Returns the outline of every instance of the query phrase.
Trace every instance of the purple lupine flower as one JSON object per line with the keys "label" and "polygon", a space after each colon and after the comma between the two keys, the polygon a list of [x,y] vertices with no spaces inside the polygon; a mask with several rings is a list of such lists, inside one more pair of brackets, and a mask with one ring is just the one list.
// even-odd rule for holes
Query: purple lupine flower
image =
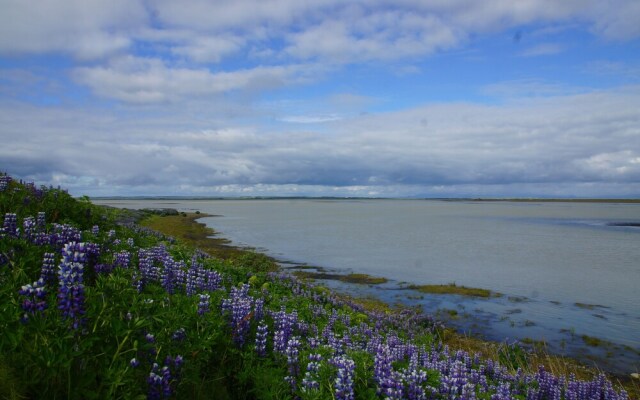
{"label": "purple lupine flower", "polygon": [[12,178],[10,176],[6,175],[2,175],[1,177],[0,175],[0,192],[6,190],[6,189],[11,181],[12,181]]}
{"label": "purple lupine flower", "polygon": [[124,250],[116,253],[115,252],[113,265],[116,267],[128,268],[130,260],[130,254],[128,251]]}
{"label": "purple lupine flower", "polygon": [[45,284],[53,284],[56,279],[56,272],[55,253],[44,253],[42,266],[41,271],[40,279],[42,279]]}
{"label": "purple lupine flower", "polygon": [[509,383],[501,383],[498,387],[496,393],[491,396],[491,400],[511,400],[513,397],[511,393],[510,387]]}
{"label": "purple lupine flower", "polygon": [[155,254],[156,252],[155,248],[146,250],[141,248],[138,253],[139,264],[138,265],[138,269],[141,274],[139,278],[140,282],[138,283],[143,287],[149,283],[158,281],[160,277],[160,272],[158,267],[153,263],[157,258]]}
{"label": "purple lupine flower", "polygon": [[4,219],[3,226],[1,232],[5,235],[7,235],[15,237],[19,237],[19,231],[17,227],[17,215],[14,213],[6,213]]}
{"label": "purple lupine flower", "polygon": [[254,314],[252,310],[252,306],[254,303],[254,299],[248,293],[250,287],[248,284],[244,284],[239,287],[232,287],[229,298],[224,299],[221,306],[223,311],[226,311],[230,313],[230,325],[232,329],[233,341],[240,347],[242,347],[245,341],[246,334],[248,333],[250,326],[250,322]]}
{"label": "purple lupine flower", "polygon": [[174,266],[174,283],[175,287],[180,288],[184,288],[186,285],[187,276],[186,271],[186,263],[181,260],[179,261],[175,261]]}
{"label": "purple lupine flower", "polygon": [[165,365],[160,370],[158,364],[154,363],[151,371],[147,380],[149,387],[148,398],[156,400],[156,399],[167,398],[171,396],[171,389],[170,385],[171,381],[171,375],[169,367]]}
{"label": "purple lupine flower", "polygon": [[92,262],[94,265],[101,253],[101,249],[99,244],[90,242],[89,242],[85,244],[85,251],[87,258],[87,262]]}
{"label": "purple lupine flower", "polygon": [[72,242],[65,245],[63,252],[63,257],[59,267],[58,273],[59,283],[58,298],[59,308],[62,312],[63,318],[71,321],[71,328],[76,329],[83,323],[83,316],[85,312],[84,305],[83,264],[86,259],[84,251],[85,247],[85,243],[78,243]]}
{"label": "purple lupine flower", "polygon": [[486,375],[484,373],[484,366],[480,364],[479,360],[478,362],[473,361],[475,365],[479,365],[478,370],[471,370],[469,377],[470,382],[474,384],[478,391],[478,393],[485,393],[489,390],[489,386]]}
{"label": "purple lupine flower", "polygon": [[267,337],[268,333],[268,326],[262,320],[257,327],[256,338],[256,345],[255,343],[256,352],[260,357],[264,357],[266,354]]}
{"label": "purple lupine flower", "polygon": [[277,353],[284,353],[284,352],[286,348],[287,339],[283,330],[276,330],[274,333],[274,351]]}
{"label": "purple lupine flower", "polygon": [[329,362],[337,368],[337,375],[334,381],[335,397],[338,400],[354,400],[353,380],[355,365],[354,361],[345,356],[338,356],[331,359]]}
{"label": "purple lupine flower", "polygon": [[207,270],[206,273],[206,280],[205,289],[208,291],[213,291],[218,290],[221,286],[222,281],[222,277],[221,274],[216,271],[211,270]]}
{"label": "purple lupine flower", "polygon": [[299,363],[298,359],[299,353],[299,348],[301,343],[299,337],[292,337],[288,342],[286,347],[285,354],[287,358],[288,374],[284,379],[290,384],[292,392],[295,392],[297,385],[296,377],[298,376],[299,372]]}
{"label": "purple lupine flower", "polygon": [[297,324],[298,318],[297,311],[295,310],[291,313],[286,313],[284,305],[279,312],[272,312],[271,314],[275,322],[274,331],[274,350],[278,353],[284,353],[286,348],[287,343],[294,330],[294,326]]}
{"label": "purple lupine flower", "polygon": [[19,292],[19,294],[26,297],[22,304],[22,308],[25,312],[22,318],[22,322],[27,322],[30,315],[43,312],[47,306],[45,298],[47,293],[45,287],[45,282],[42,278],[35,282],[22,286]]}
{"label": "purple lupine flower", "polygon": [[473,385],[468,379],[469,377],[467,373],[466,368],[463,362],[456,359],[450,367],[450,373],[442,376],[439,391],[442,394],[446,396],[455,397],[463,394],[463,390],[465,393],[469,392],[469,388],[464,386],[468,384]]}
{"label": "purple lupine flower", "polygon": [[392,364],[393,360],[388,345],[384,344],[379,346],[376,352],[374,360],[374,379],[377,384],[377,392],[379,395],[385,392],[390,383],[393,370],[392,369]]}
{"label": "purple lupine flower", "polygon": [[76,228],[69,225],[63,224],[53,224],[53,232],[50,237],[50,242],[58,248],[62,248],[66,244],[70,242],[79,242],[81,239],[81,232]]}
{"label": "purple lupine flower", "polygon": [[163,263],[164,267],[161,273],[161,278],[160,276],[162,287],[170,294],[174,293],[175,286],[175,279],[177,267],[176,262],[167,254],[163,259]]}
{"label": "purple lupine flower", "polygon": [[544,367],[540,366],[538,371],[535,375],[535,378],[538,383],[538,387],[535,389],[529,389],[528,398],[537,399],[541,399],[560,400],[561,396],[560,383],[559,378],[544,370]]}
{"label": "purple lupine flower", "polygon": [[319,376],[320,362],[322,358],[321,354],[316,353],[314,354],[310,354],[306,372],[302,382],[302,392],[310,392],[318,390],[320,387],[318,380]]}
{"label": "purple lupine flower", "polygon": [[144,289],[144,283],[141,274],[138,270],[134,270],[133,274],[132,275],[132,286],[136,289],[138,293],[142,293]]}
{"label": "purple lupine flower", "polygon": [[199,269],[197,264],[192,263],[191,267],[188,269],[186,279],[185,291],[187,296],[193,296],[197,292],[199,288],[198,281]]}
{"label": "purple lupine flower", "polygon": [[113,265],[111,264],[105,264],[99,263],[101,264],[96,264],[94,267],[95,272],[99,274],[106,274],[110,273],[113,269]]}
{"label": "purple lupine flower", "polygon": [[26,217],[23,221],[23,227],[22,234],[24,238],[25,239],[30,242],[34,242],[36,237],[36,222],[34,218],[32,217]]}
{"label": "purple lupine flower", "polygon": [[199,266],[196,270],[195,285],[196,286],[198,290],[207,290],[206,286],[206,282],[207,272],[203,267]]}
{"label": "purple lupine flower", "polygon": [[308,342],[309,348],[314,349],[318,348],[320,346],[321,342],[321,340],[317,337],[317,333],[316,336],[315,336],[308,338]]}
{"label": "purple lupine flower", "polygon": [[[377,384],[377,393],[382,395],[388,399],[399,399],[404,398],[404,375],[393,369],[392,362],[405,358],[405,350],[411,347],[406,347],[398,337],[392,332],[387,338],[387,344],[379,344],[375,354],[374,365],[374,379]],[[419,380],[422,376],[418,373],[417,375],[411,377]],[[415,391],[420,392],[417,388]]]}
{"label": "purple lupine flower", "polygon": [[623,389],[618,392],[614,389],[612,384],[604,375],[600,375],[590,382],[580,381],[576,381],[574,376],[571,376],[566,384],[563,378],[555,377],[541,366],[538,371],[533,377],[533,381],[537,382],[536,386],[528,388],[527,398],[532,400],[545,399],[580,399],[578,400],[597,399],[628,400],[628,394]]}
{"label": "purple lupine flower", "polygon": [[127,241],[128,246],[133,247],[135,243],[134,244],[134,239],[132,238],[128,238]]}
{"label": "purple lupine flower", "polygon": [[139,360],[138,361],[135,357],[130,360],[130,366],[134,368],[138,367],[140,363]]}
{"label": "purple lupine flower", "polygon": [[264,298],[256,298],[253,305],[254,313],[254,319],[258,321],[262,320],[264,316]]}
{"label": "purple lupine flower", "polygon": [[39,246],[43,246],[47,245],[51,243],[51,239],[49,235],[46,232],[42,231],[37,231],[34,236],[33,241],[34,244]]}
{"label": "purple lupine flower", "polygon": [[42,232],[45,231],[46,225],[46,213],[44,212],[38,212],[36,220],[36,224],[38,231]]}
{"label": "purple lupine flower", "polygon": [[185,338],[186,340],[186,332],[185,328],[178,328],[172,335],[172,340],[177,341],[183,341]]}
{"label": "purple lupine flower", "polygon": [[[468,382],[463,385],[461,392],[460,398],[463,399],[476,400],[475,387],[471,382]],[[559,396],[556,400],[560,400]]]}
{"label": "purple lupine flower", "polygon": [[385,397],[385,399],[392,400],[399,400],[404,398],[404,392],[403,375],[397,371],[392,370],[390,375],[387,380],[383,394]]}
{"label": "purple lupine flower", "polygon": [[203,315],[209,312],[210,306],[210,295],[208,294],[199,294],[198,313],[198,315]]}
{"label": "purple lupine flower", "polygon": [[42,186],[39,188],[36,186],[34,182],[26,182],[25,185],[26,189],[30,191],[32,195],[33,195],[38,199],[42,197],[46,189],[46,187]]}
{"label": "purple lupine flower", "polygon": [[409,400],[423,400],[427,398],[423,385],[427,380],[427,373],[423,370],[413,368],[408,370],[404,374],[404,378],[406,382],[407,386],[406,395]]}
{"label": "purple lupine flower", "polygon": [[100,231],[100,227],[98,225],[94,225],[91,230],[91,233],[95,236],[97,236],[98,235]]}

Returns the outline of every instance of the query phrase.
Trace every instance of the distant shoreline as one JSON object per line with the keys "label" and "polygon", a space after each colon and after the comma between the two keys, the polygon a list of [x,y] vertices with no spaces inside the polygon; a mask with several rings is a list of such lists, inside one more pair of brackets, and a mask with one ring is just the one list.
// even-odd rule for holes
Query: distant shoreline
{"label": "distant shoreline", "polygon": [[307,197],[303,196],[256,196],[238,197],[194,196],[98,196],[89,198],[91,200],[177,200],[181,201],[188,200],[202,201],[217,200],[413,200],[436,201],[459,202],[517,202],[521,203],[526,202],[538,203],[542,202],[557,203],[613,203],[640,204],[640,198],[624,198],[620,199],[614,198],[610,199],[604,198],[403,198],[381,197],[315,197],[311,196]]}

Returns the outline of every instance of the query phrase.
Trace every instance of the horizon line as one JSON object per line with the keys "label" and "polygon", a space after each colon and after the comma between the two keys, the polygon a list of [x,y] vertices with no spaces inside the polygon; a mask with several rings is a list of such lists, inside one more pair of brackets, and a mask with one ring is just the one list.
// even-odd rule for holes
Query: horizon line
{"label": "horizon line", "polygon": [[619,197],[605,197],[601,198],[595,197],[380,197],[358,196],[192,196],[142,195],[130,196],[122,195],[115,196],[87,196],[91,200],[276,200],[280,199],[285,200],[289,199],[330,200],[422,200],[445,201],[501,201],[524,202],[599,202],[622,203],[640,203],[640,198]]}

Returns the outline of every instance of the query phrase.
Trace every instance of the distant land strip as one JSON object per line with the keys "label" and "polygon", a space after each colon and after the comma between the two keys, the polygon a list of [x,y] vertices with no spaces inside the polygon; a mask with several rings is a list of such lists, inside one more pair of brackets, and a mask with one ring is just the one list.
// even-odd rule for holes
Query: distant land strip
{"label": "distant land strip", "polygon": [[475,202],[553,202],[576,203],[640,203],[640,198],[537,198],[416,198],[370,197],[338,197],[316,196],[248,196],[236,197],[232,196],[228,197],[214,196],[96,196],[89,199],[94,200],[171,200],[175,201],[194,200],[280,200],[303,199],[312,200],[424,200],[428,201]]}

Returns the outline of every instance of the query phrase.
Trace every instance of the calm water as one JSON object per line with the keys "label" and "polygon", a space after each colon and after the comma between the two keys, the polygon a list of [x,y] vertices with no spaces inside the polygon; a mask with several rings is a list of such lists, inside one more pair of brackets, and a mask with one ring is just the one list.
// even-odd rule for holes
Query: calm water
{"label": "calm water", "polygon": [[[640,228],[608,226],[612,222],[640,222],[640,204],[624,204],[458,202],[411,200],[297,200],[235,200],[141,201],[137,200],[99,201],[95,203],[131,208],[168,207],[184,211],[198,210],[215,216],[201,219],[237,245],[254,247],[282,260],[349,272],[358,272],[390,278],[393,282],[381,286],[356,288],[362,293],[411,304],[420,304],[428,313],[439,309],[455,309],[459,316],[449,322],[465,330],[475,332],[492,339],[502,340],[506,337],[548,341],[551,350],[588,359],[597,358],[600,366],[619,372],[638,371],[640,364]],[[505,294],[500,298],[487,300],[467,299],[456,296],[419,296],[414,292],[398,289],[404,282],[423,284],[455,284],[489,289]],[[582,334],[603,339],[612,344],[595,348],[584,345]],[[441,317],[447,319],[450,313],[442,313]]]}

